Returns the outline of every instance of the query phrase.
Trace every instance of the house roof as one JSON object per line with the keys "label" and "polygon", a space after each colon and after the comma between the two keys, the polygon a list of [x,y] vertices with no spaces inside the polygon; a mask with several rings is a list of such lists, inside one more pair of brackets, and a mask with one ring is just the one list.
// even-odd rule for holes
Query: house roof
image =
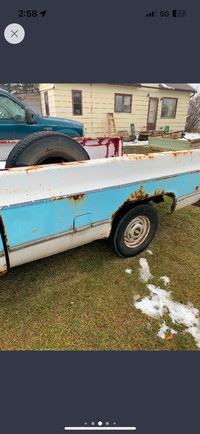
{"label": "house roof", "polygon": [[[159,87],[167,90],[184,91],[192,93],[196,93],[197,91],[190,85],[186,83],[159,83]],[[122,85],[126,86],[141,87],[147,87],[149,86],[145,84],[144,86],[143,85],[142,83],[107,83],[109,84]],[[152,87],[151,85],[150,87]]]}
{"label": "house roof", "polygon": [[193,87],[186,83],[160,83],[159,86],[166,89],[173,90],[187,91],[188,92],[196,93],[196,91]]}
{"label": "house roof", "polygon": [[121,83],[117,83],[113,82],[114,83],[108,83],[106,84],[119,85],[130,86],[137,87],[141,87],[141,83],[123,83],[125,82]]}

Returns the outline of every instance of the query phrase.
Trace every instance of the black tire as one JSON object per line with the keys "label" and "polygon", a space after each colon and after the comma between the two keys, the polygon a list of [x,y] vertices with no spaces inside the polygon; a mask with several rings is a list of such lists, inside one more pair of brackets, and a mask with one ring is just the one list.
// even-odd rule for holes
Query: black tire
{"label": "black tire", "polygon": [[112,234],[112,241],[113,247],[116,253],[121,256],[129,257],[134,256],[138,254],[146,248],[150,243],[154,237],[158,226],[158,218],[157,213],[151,205],[147,204],[142,204],[136,206],[127,212],[118,222],[114,228]]}
{"label": "black tire", "polygon": [[75,161],[81,161],[90,159],[88,154],[82,146],[75,140],[64,134],[53,132],[39,132],[30,135],[16,144],[8,156],[6,163],[6,168],[18,167],[34,165],[55,163]]}

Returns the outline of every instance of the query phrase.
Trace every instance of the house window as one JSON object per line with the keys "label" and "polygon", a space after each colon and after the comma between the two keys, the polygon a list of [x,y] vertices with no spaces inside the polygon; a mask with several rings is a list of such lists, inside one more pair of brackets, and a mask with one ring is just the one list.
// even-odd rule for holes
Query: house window
{"label": "house window", "polygon": [[72,101],[73,111],[73,115],[82,115],[82,91],[77,91],[73,90],[72,93]]}
{"label": "house window", "polygon": [[48,92],[44,92],[44,96],[45,108],[46,116],[49,116],[50,115],[49,108],[49,107]]}
{"label": "house window", "polygon": [[176,111],[177,103],[178,99],[176,98],[163,98],[162,107],[161,118],[175,118],[176,116]]}
{"label": "house window", "polygon": [[131,113],[132,103],[132,95],[119,94],[115,94],[115,112],[120,112]]}

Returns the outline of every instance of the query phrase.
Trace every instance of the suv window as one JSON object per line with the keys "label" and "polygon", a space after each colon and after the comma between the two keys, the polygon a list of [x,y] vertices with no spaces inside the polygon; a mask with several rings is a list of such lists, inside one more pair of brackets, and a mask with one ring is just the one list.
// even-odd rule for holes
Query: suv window
{"label": "suv window", "polygon": [[18,103],[4,95],[0,95],[0,119],[14,120],[17,122],[25,122],[25,109],[21,107]]}

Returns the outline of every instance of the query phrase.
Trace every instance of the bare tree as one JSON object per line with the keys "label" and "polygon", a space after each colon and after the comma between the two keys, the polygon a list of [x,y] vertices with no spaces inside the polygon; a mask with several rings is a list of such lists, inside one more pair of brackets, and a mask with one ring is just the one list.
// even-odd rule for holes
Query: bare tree
{"label": "bare tree", "polygon": [[186,125],[185,130],[188,132],[192,132],[198,129],[200,129],[200,94],[198,94],[193,97],[190,100],[187,117],[186,120]]}
{"label": "bare tree", "polygon": [[1,88],[8,91],[9,92],[13,92],[13,91],[22,93],[26,93],[38,91],[38,85],[34,83],[0,83],[0,88]]}

